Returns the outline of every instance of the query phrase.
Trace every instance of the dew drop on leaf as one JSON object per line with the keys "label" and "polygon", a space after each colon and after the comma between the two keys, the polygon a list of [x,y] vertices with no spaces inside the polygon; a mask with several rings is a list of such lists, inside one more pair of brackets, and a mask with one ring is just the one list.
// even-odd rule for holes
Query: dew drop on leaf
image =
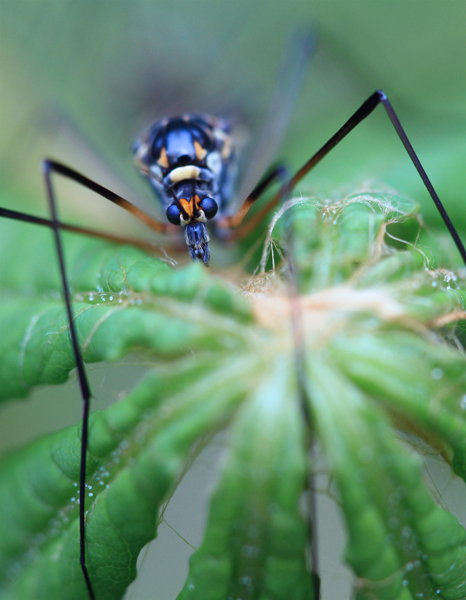
{"label": "dew drop on leaf", "polygon": [[443,370],[439,368],[434,368],[431,373],[432,377],[434,380],[438,380],[442,378],[443,376]]}

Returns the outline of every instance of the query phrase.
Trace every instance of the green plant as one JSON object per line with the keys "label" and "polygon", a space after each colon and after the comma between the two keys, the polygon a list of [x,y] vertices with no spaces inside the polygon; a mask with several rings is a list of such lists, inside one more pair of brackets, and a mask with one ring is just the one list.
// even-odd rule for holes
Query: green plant
{"label": "green plant", "polygon": [[[464,355],[444,339],[464,315],[465,294],[460,276],[435,266],[440,247],[420,244],[416,205],[389,194],[360,193],[337,202],[296,199],[284,205],[269,236],[261,272],[237,285],[228,282],[229,270],[215,276],[198,263],[174,271],[168,264],[131,247],[118,247],[68,236],[66,248],[74,297],[75,319],[86,363],[117,360],[132,351],[155,366],[125,400],[92,415],[89,442],[87,545],[89,569],[98,600],[120,598],[135,575],[136,557],[143,546],[155,536],[159,513],[195,454],[214,433],[226,428],[230,436],[227,457],[212,498],[205,540],[192,557],[190,574],[179,598],[312,598],[306,559],[307,525],[300,501],[309,480],[311,437],[324,452],[348,532],[346,559],[354,573],[357,599],[465,598],[466,532],[453,516],[439,506],[423,480],[422,467],[416,452],[399,441],[399,431],[416,435],[435,448],[458,476],[465,477],[464,413],[466,386]],[[80,426],[49,435],[6,457],[0,467],[0,497],[2,532],[0,539],[0,598],[87,598],[78,561],[77,493]],[[26,249],[22,235],[6,234],[1,242],[18,251],[17,261],[4,268],[1,301],[0,393],[3,399],[26,396],[35,385],[63,383],[74,366],[66,318],[47,246],[40,246],[41,232],[34,232]],[[291,260],[299,292],[295,313],[304,339],[303,363],[305,398],[311,417],[311,429],[306,426],[297,391],[295,341],[290,324],[289,267]],[[7,232],[22,232],[15,224]]]}

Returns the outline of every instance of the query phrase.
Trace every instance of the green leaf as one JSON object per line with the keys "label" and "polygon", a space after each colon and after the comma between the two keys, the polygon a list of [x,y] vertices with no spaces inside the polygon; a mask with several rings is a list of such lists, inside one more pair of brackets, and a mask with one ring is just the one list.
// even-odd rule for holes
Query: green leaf
{"label": "green leaf", "polygon": [[[310,439],[320,443],[348,531],[346,559],[356,575],[356,597],[386,600],[421,597],[464,598],[465,574],[465,530],[436,500],[423,481],[422,467],[414,449],[400,443],[398,430],[419,436],[439,453],[460,477],[466,476],[464,402],[466,379],[463,354],[439,335],[440,327],[452,338],[455,324],[464,316],[464,280],[456,272],[435,268],[436,247],[419,243],[417,206],[392,195],[359,193],[333,203],[293,199],[285,204],[266,244],[261,272],[239,286],[228,282],[228,269],[217,276],[197,263],[178,270],[138,250],[65,236],[78,337],[86,363],[115,361],[129,354],[154,367],[127,398],[90,418],[86,534],[88,571],[98,600],[121,598],[136,574],[136,559],[143,546],[155,537],[161,512],[199,448],[215,433],[226,428],[229,434],[228,453],[212,498],[204,541],[192,557],[190,573],[179,598],[311,598],[313,593],[307,557],[309,543],[307,517],[301,501],[308,484]],[[80,425],[45,437],[4,458],[0,466],[0,505],[2,513],[0,544],[0,598],[87,598],[79,561],[78,504]],[[26,249],[21,236],[22,224],[16,225],[1,240],[20,257],[1,266],[0,327],[0,392],[3,400],[24,397],[38,385],[63,383],[75,366],[67,321],[53,266],[53,246],[37,243],[44,232],[31,231]],[[300,295],[290,303],[289,262],[293,264]],[[300,352],[289,320],[292,313],[304,346]],[[302,406],[303,398],[310,412],[310,427]]]}
{"label": "green leaf", "polygon": [[292,366],[288,355],[280,355],[266,362],[259,386],[239,412],[232,428],[229,455],[211,504],[210,517],[204,541],[200,549],[192,557],[190,575],[179,600],[202,598],[212,600],[227,598],[313,598],[311,580],[305,563],[306,525],[298,507],[301,494],[306,484],[306,450],[304,440],[304,424],[297,403],[290,403],[290,399],[296,396]]}
{"label": "green leaf", "polygon": [[[442,598],[463,598],[466,590],[466,532],[455,518],[437,505],[423,481],[419,459],[396,440],[380,408],[374,404],[371,398],[362,394],[329,363],[317,360],[309,361],[312,403],[318,428],[339,490],[341,506],[345,514],[349,532],[346,559],[359,579],[356,589],[356,599],[378,598],[386,600],[420,597],[431,597],[435,593]],[[341,411],[342,397],[345,405]]]}

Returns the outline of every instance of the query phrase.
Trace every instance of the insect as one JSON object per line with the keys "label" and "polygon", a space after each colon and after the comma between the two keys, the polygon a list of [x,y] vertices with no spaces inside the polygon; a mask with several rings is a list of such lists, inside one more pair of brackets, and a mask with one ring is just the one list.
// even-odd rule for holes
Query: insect
{"label": "insect", "polygon": [[[91,392],[74,324],[71,298],[67,278],[60,232],[66,230],[95,235],[100,235],[91,230],[62,223],[58,217],[52,178],[54,174],[70,179],[86,187],[128,211],[155,231],[162,233],[176,227],[184,229],[186,245],[192,259],[208,265],[210,260],[209,231],[220,238],[235,240],[250,233],[272,208],[288,197],[294,188],[323,158],[379,105],[383,106],[399,137],[439,211],[466,265],[466,250],[416,155],[386,95],[380,89],[370,96],[335,134],[290,178],[282,166],[275,167],[264,176],[235,213],[231,208],[235,180],[237,152],[231,140],[228,123],[210,116],[189,114],[167,118],[153,124],[134,145],[136,164],[155,192],[166,214],[166,222],[157,221],[123,198],[71,168],[53,160],[44,161],[44,173],[51,218],[45,219],[1,208],[0,215],[12,219],[31,222],[51,228],[54,232],[70,332],[83,401],[80,489],[80,497],[85,499],[88,431]],[[80,538],[80,561],[90,600],[97,600],[88,571],[86,557],[86,505],[82,501],[79,508]],[[280,181],[280,188],[263,208],[251,219],[243,221],[254,204],[272,184]],[[105,235],[111,239],[122,241],[115,236]],[[318,584],[314,595],[318,595]]]}

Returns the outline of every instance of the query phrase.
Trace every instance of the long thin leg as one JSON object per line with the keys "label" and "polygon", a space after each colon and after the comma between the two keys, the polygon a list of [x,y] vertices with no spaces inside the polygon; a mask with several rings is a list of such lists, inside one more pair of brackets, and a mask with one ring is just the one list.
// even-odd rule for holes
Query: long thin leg
{"label": "long thin leg", "polygon": [[106,188],[84,176],[75,170],[61,163],[48,159],[43,162],[45,171],[50,173],[54,172],[74,181],[93,191],[126,210],[143,222],[149,227],[159,232],[165,232],[169,226],[157,221],[146,214],[128,201]]}
{"label": "long thin leg", "polygon": [[71,300],[66,273],[63,250],[60,235],[56,204],[51,184],[51,174],[52,168],[49,161],[44,161],[43,168],[46,188],[60,269],[63,291],[67,312],[71,337],[83,403],[82,433],[81,440],[81,451],[79,515],[80,533],[80,563],[87,588],[90,600],[96,600],[86,565],[85,517],[86,479],[87,446],[88,436],[88,427],[91,392],[78,341],[72,313]]}
{"label": "long thin leg", "polygon": [[[449,231],[458,249],[465,264],[466,264],[466,250],[445,209],[431,183],[414,150],[391,104],[383,91],[378,90],[368,98],[329,141],[301,167],[291,179],[283,185],[279,191],[262,210],[257,213],[247,224],[243,226],[240,233],[237,237],[242,237],[251,231],[275,205],[288,195],[299,181],[312,169],[343,139],[361,122],[372,113],[378,104],[382,103],[388,116],[437,208]],[[249,203],[248,210],[253,204]],[[243,217],[247,211],[243,211]],[[240,226],[239,222],[234,226]]]}
{"label": "long thin leg", "polygon": [[[284,181],[288,173],[287,169],[282,165],[272,168],[253,190],[237,212],[233,215],[225,217],[216,223],[216,226],[221,229],[229,229],[237,227],[242,222],[244,217],[247,213],[255,201],[262,196],[265,191],[276,181]],[[230,237],[234,240],[234,235]]]}
{"label": "long thin leg", "polygon": [[[60,230],[68,231],[93,237],[104,239],[121,244],[128,244],[148,250],[152,250],[157,247],[153,244],[149,242],[126,236],[119,235],[69,224],[57,221]],[[55,227],[53,221],[48,219],[0,207],[0,217],[31,223],[51,228]]]}

